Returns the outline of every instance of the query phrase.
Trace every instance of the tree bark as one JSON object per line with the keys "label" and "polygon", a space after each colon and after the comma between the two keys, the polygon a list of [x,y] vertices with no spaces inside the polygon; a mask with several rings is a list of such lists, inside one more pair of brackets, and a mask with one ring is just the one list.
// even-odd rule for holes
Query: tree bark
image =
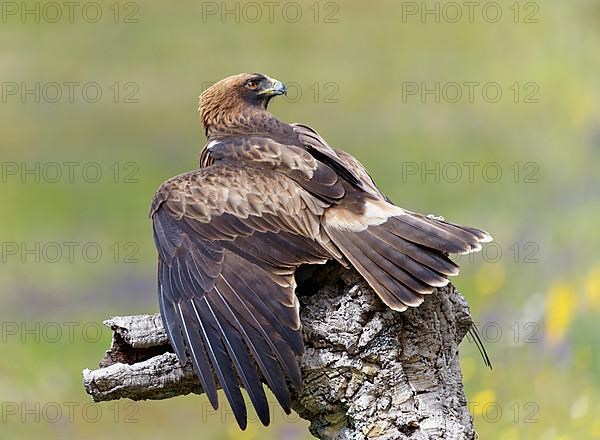
{"label": "tree bark", "polygon": [[[300,362],[305,386],[301,394],[293,396],[293,407],[301,417],[309,421],[311,433],[321,439],[361,440],[366,439],[472,439],[476,437],[463,389],[458,354],[458,345],[472,325],[468,305],[460,293],[451,285],[439,289],[427,298],[420,307],[399,314],[387,308],[356,272],[331,263],[323,266],[308,266],[299,271],[297,278],[306,351]],[[188,393],[203,393],[189,364],[182,369],[171,349],[159,315],[141,315],[113,318],[105,322],[114,331],[112,345],[97,370],[83,370],[85,390],[97,401],[129,398],[134,400],[167,398]]]}

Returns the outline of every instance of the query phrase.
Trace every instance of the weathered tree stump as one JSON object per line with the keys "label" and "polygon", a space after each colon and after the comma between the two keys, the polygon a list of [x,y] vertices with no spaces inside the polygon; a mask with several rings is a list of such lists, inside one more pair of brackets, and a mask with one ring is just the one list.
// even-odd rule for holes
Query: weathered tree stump
{"label": "weathered tree stump", "polygon": [[[388,309],[362,279],[355,272],[331,263],[323,266],[308,266],[298,271],[297,279],[306,349],[301,364],[305,386],[301,394],[293,396],[293,406],[300,416],[310,422],[310,432],[321,439],[361,440],[366,439],[472,439],[476,437],[463,389],[458,354],[458,345],[472,325],[468,304],[452,285],[439,289],[427,298],[420,307],[400,313]],[[135,400],[168,398],[189,393],[203,393],[190,365],[181,367],[171,349],[159,315],[141,315],[113,318],[105,322],[114,332],[112,346],[101,362],[99,370],[83,370],[84,388],[96,402],[126,398]]]}

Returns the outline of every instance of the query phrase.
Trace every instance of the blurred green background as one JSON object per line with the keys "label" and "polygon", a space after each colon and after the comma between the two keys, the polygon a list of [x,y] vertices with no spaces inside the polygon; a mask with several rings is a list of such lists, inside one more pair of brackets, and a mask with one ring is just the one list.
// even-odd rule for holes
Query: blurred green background
{"label": "blurred green background", "polygon": [[365,164],[381,188],[400,206],[489,230],[497,239],[480,254],[458,259],[464,270],[454,282],[467,297],[494,364],[493,372],[485,369],[473,344],[463,341],[460,352],[466,392],[481,439],[600,439],[600,343],[599,170],[600,160],[600,3],[581,0],[571,2],[476,2],[471,11],[464,3],[408,2],[226,2],[75,2],[72,12],[65,3],[3,2],[0,27],[2,99],[0,107],[0,213],[1,268],[0,283],[1,358],[0,363],[1,438],[113,438],[309,439],[308,423],[273,406],[274,425],[265,429],[254,419],[246,432],[239,431],[226,408],[214,413],[203,396],[187,396],[159,402],[91,404],[81,385],[81,369],[94,368],[110,342],[110,332],[97,324],[113,314],[156,313],[155,252],[147,212],[154,190],[169,177],[194,168],[204,140],[196,112],[198,94],[211,83],[236,72],[262,72],[288,83],[291,94],[270,107],[280,119],[311,124],[333,145],[351,152]]}

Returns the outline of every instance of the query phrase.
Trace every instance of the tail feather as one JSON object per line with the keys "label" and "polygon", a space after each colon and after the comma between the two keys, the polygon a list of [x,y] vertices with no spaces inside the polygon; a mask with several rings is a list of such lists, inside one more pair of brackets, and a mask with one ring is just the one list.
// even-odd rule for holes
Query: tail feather
{"label": "tail feather", "polygon": [[492,364],[484,345],[479,335],[477,328],[474,323],[470,328],[468,332],[472,337],[474,342],[477,347],[485,365],[491,370],[492,368]]}
{"label": "tail feather", "polygon": [[[372,262],[378,266],[380,270],[388,274],[394,281],[388,288],[393,289],[398,282],[400,282],[404,285],[417,293],[424,294],[432,293],[433,288],[425,283],[411,276],[393,261],[388,259],[376,251],[371,247],[364,247],[362,250],[363,254]],[[363,240],[368,242],[368,239],[359,240],[359,247]]]}
{"label": "tail feather", "polygon": [[347,234],[339,230],[331,231],[333,240],[350,262],[376,292],[385,303],[393,309],[403,311],[409,306],[417,306],[421,304],[423,300],[422,296],[418,293],[411,290],[382,268],[364,252],[368,252],[369,244],[363,240],[360,233],[355,234],[351,233]]}
{"label": "tail feather", "polygon": [[333,242],[388,306],[395,310],[403,311],[409,306],[415,307],[423,302],[423,295],[432,293],[436,287],[444,286],[449,282],[448,277],[458,274],[458,266],[446,256],[451,253],[467,253],[481,250],[481,243],[491,240],[489,234],[475,228],[465,227],[434,218],[406,212],[406,214],[389,217],[384,223],[371,225],[362,230],[352,230],[325,223],[325,229]]}
{"label": "tail feather", "polygon": [[411,250],[405,250],[406,244],[411,244],[403,239],[396,236],[396,241],[400,243],[401,247],[397,248],[390,245],[383,237],[386,231],[382,229],[383,234],[378,234],[370,229],[367,229],[370,244],[372,245],[372,249],[388,260],[394,262],[414,278],[421,280],[427,285],[437,287],[443,287],[449,282],[445,275],[451,275],[456,272],[453,270],[455,266],[449,259],[445,259],[451,264],[446,265],[444,260],[437,261],[430,257],[429,264],[411,258],[411,253],[417,252],[422,253],[427,252],[413,245]]}
{"label": "tail feather", "polygon": [[421,263],[420,267],[425,266],[442,275],[449,276],[456,276],[459,272],[459,267],[443,253],[439,252],[431,252],[431,249],[404,239],[383,228],[369,228],[368,230],[392,248],[392,251],[398,251],[400,256],[406,256],[417,263]]}
{"label": "tail feather", "polygon": [[416,214],[409,214],[390,218],[388,221],[391,231],[402,237],[419,244],[438,250],[449,253],[456,254],[467,253],[480,250],[481,246],[477,237],[468,231],[440,221]]}
{"label": "tail feather", "polygon": [[439,224],[446,228],[453,227],[454,230],[458,230],[465,231],[469,233],[475,237],[480,243],[484,243],[492,241],[492,236],[488,233],[480,229],[475,228],[461,225],[436,218],[427,218],[434,223]]}

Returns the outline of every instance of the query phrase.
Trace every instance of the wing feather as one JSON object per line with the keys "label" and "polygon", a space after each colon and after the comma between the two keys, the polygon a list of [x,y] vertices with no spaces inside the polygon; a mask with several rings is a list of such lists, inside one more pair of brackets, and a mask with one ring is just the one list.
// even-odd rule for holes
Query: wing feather
{"label": "wing feather", "polygon": [[[284,377],[281,365],[281,354],[277,355],[275,345],[272,340],[273,334],[270,334],[263,326],[260,319],[224,278],[224,283],[228,286],[232,295],[228,297],[228,303],[235,312],[238,319],[243,320],[243,326],[248,337],[247,340],[257,362],[271,390],[286,413],[289,413],[291,409],[291,401],[289,392]],[[293,378],[295,383],[297,378]]]}
{"label": "wing feather", "polygon": [[319,215],[325,207],[319,203],[306,204],[312,196],[287,176],[253,167],[240,167],[233,164],[218,163],[210,167],[176,177],[159,188],[152,205],[155,242],[159,252],[158,276],[161,314],[172,345],[181,363],[191,362],[213,407],[218,408],[217,387],[222,388],[240,427],[245,428],[247,423],[246,405],[239,386],[244,387],[262,423],[266,425],[270,420],[268,405],[261,381],[262,377],[286,412],[291,412],[291,399],[286,376],[298,390],[302,385],[301,374],[297,358],[303,351],[298,302],[295,296],[294,268],[302,264],[324,262],[329,256],[312,234],[318,233]]}
{"label": "wing feather", "polygon": [[[208,397],[214,409],[218,409],[218,404],[217,387],[204,343],[200,333],[199,323],[192,320],[189,311],[184,312],[182,308],[182,303],[177,303],[178,317],[175,318],[175,322],[179,322],[184,332],[187,344],[191,357],[192,363],[199,377],[204,390]],[[170,319],[169,314],[162,319]],[[187,360],[187,354],[184,358]]]}
{"label": "wing feather", "polygon": [[211,313],[207,301],[206,296],[199,298],[192,298],[190,301],[196,318],[196,322],[200,324],[201,333],[207,349],[208,354],[216,374],[227,398],[240,428],[245,429],[247,420],[246,408],[243,397],[240,391],[237,378],[233,368],[233,360],[231,355],[225,346],[228,341],[219,334],[218,327],[218,322],[215,316]]}

